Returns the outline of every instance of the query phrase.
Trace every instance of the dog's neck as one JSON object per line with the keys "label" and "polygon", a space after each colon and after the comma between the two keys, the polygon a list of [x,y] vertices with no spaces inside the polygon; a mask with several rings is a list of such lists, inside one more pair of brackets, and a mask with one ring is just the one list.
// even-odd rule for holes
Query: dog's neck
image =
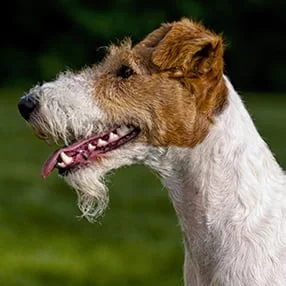
{"label": "dog's neck", "polygon": [[[192,149],[171,147],[154,160],[150,165],[159,172],[165,186],[169,189],[169,193],[182,227],[186,252],[185,271],[186,281],[190,281],[191,285],[209,285],[210,281],[222,281],[215,277],[220,270],[222,276],[224,271],[219,267],[226,269],[237,250],[242,245],[240,239],[253,231],[261,231],[266,229],[275,222],[275,212],[280,211],[279,202],[284,197],[283,190],[285,186],[285,176],[265,143],[259,135],[240,98],[226,78],[228,93],[228,104],[224,111],[217,118],[208,135],[202,143]],[[259,236],[257,243],[261,242],[266,236],[264,234]]]}

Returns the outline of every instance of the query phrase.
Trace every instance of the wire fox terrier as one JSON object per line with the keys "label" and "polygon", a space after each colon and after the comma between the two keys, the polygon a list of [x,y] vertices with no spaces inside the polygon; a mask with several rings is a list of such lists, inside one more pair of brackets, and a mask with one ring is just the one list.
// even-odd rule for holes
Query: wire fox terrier
{"label": "wire fox terrier", "polygon": [[46,141],[65,145],[50,156],[43,166],[42,176],[47,177],[55,168],[78,193],[80,210],[90,221],[100,216],[108,204],[108,191],[103,182],[104,175],[111,170],[136,163],[143,163],[155,170],[167,188],[181,225],[185,249],[184,277],[186,285],[259,286],[286,285],[286,177],[257,131],[239,96],[223,73],[223,42],[222,37],[187,19],[181,21],[164,24],[133,47],[128,39],[119,46],[111,46],[105,60],[100,64],[76,73],[68,72],[61,74],[55,81],[36,86],[25,96],[21,98],[18,106],[21,114],[28,122],[38,136]]}

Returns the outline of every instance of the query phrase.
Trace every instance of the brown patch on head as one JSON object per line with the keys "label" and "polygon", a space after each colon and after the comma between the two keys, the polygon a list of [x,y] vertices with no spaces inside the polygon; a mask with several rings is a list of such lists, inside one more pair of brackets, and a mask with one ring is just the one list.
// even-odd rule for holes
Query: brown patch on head
{"label": "brown patch on head", "polygon": [[156,146],[164,146],[173,145],[187,147],[191,147],[202,141],[207,134],[214,117],[221,111],[226,102],[227,94],[223,76],[223,43],[221,37],[209,31],[202,26],[187,19],[181,21],[163,25],[149,35],[132,49],[130,43],[124,44],[120,47],[112,47],[108,57],[100,68],[100,76],[95,79],[95,93],[103,110],[108,114],[110,122],[132,124],[141,128],[142,132],[141,140]]}

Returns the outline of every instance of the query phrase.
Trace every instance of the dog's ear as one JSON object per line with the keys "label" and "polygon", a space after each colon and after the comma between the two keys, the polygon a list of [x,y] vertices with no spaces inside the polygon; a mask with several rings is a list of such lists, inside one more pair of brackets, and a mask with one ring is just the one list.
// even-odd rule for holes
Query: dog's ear
{"label": "dog's ear", "polygon": [[166,70],[173,71],[175,76],[198,76],[207,73],[213,69],[222,74],[223,70],[223,42],[221,37],[209,31],[201,25],[187,19],[183,19],[183,20],[169,24],[164,24],[158,29],[154,31],[150,34],[141,42],[137,45],[152,50],[151,55],[151,60],[153,64],[163,71]]}
{"label": "dog's ear", "polygon": [[157,47],[158,45],[163,39],[166,35],[172,28],[173,24],[169,23],[165,23],[167,24],[162,24],[161,27],[155,30],[149,34],[140,42],[136,45],[136,49],[137,48],[151,49],[153,52],[153,48]]}

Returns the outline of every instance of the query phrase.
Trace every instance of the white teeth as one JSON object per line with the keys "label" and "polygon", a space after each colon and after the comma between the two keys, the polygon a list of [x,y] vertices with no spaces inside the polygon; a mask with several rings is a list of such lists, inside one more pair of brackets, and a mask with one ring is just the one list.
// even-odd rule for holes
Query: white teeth
{"label": "white teeth", "polygon": [[65,168],[66,166],[67,165],[63,162],[59,162],[58,164],[57,162],[57,166],[61,168]]}
{"label": "white teeth", "polygon": [[97,146],[100,147],[106,146],[108,143],[107,141],[100,139],[99,139],[97,143]]}
{"label": "white teeth", "polygon": [[90,151],[94,151],[96,148],[96,146],[95,146],[90,143],[88,145],[88,150]]}
{"label": "white teeth", "polygon": [[130,132],[129,128],[125,125],[123,125],[118,128],[117,129],[117,133],[121,136],[123,136],[129,133]]}
{"label": "white teeth", "polygon": [[73,162],[73,158],[71,157],[70,157],[63,152],[60,153],[61,159],[64,161],[62,162],[66,164],[64,165],[68,165],[72,163]]}
{"label": "white teeth", "polygon": [[116,140],[120,137],[118,135],[111,132],[109,135],[109,140],[107,141],[111,142]]}

